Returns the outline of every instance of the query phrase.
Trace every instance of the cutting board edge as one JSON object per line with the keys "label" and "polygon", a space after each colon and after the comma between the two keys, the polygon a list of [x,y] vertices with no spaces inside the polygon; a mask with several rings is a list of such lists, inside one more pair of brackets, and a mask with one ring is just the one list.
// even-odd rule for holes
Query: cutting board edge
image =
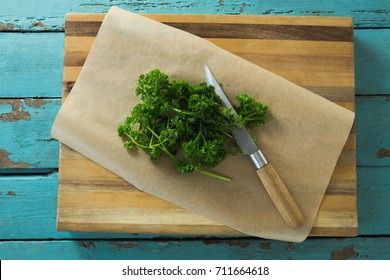
{"label": "cutting board edge", "polygon": [[[354,21],[353,17],[329,16],[282,16],[258,15],[252,14],[248,15],[234,14],[161,14],[163,13],[155,14],[151,14],[137,13],[137,14],[156,20],[168,17],[171,21],[176,18],[183,22],[189,22],[189,19],[197,19],[193,22],[203,22],[199,20],[206,17],[219,21],[223,20],[240,24],[237,20],[241,21],[244,16],[251,22],[255,21],[259,24],[264,23],[270,24],[270,22],[278,20],[280,22],[275,24],[298,25],[307,25],[330,26],[353,27]],[[68,13],[64,16],[66,21],[78,21],[81,16],[88,21],[94,21],[99,22],[103,20],[107,13]],[[307,22],[308,20],[316,22],[308,24]],[[332,20],[332,23],[326,23],[327,20]],[[168,22],[168,19],[163,21]]]}
{"label": "cutting board edge", "polygon": [[[318,19],[319,17],[313,16],[309,17],[295,16],[274,16],[252,15],[245,15],[245,17],[266,18],[270,19],[271,18],[282,18],[283,20],[294,19]],[[84,13],[69,13],[66,15],[67,21],[70,17],[70,19],[75,16],[75,17],[86,16],[101,22],[106,14],[97,13],[82,14]],[[331,234],[332,230],[330,230],[328,235],[321,234],[317,235],[314,229],[310,235],[311,236],[356,236],[358,232],[358,225],[356,222],[356,228],[352,228],[351,232],[347,234],[339,234],[333,235]],[[159,17],[173,17],[177,16],[181,18],[191,16],[191,15],[187,15],[163,14],[145,14],[145,16],[154,17],[152,16]],[[238,19],[244,17],[241,15],[213,15],[193,15],[194,16],[199,17],[199,16],[203,17],[207,16],[212,17],[217,17],[221,18],[223,17],[236,18]],[[324,19],[325,18],[340,19],[346,22],[349,20],[349,25],[346,27],[353,27],[353,18],[349,17],[320,17],[320,18]],[[59,231],[78,231],[76,228],[63,226],[63,223],[57,223],[57,227]],[[217,235],[227,235],[230,235],[225,233],[221,233]],[[114,232],[111,230],[107,230],[107,232]],[[246,236],[247,235],[239,234],[238,235]],[[193,234],[192,232],[187,234]],[[127,231],[123,233],[128,233]],[[105,230],[101,230],[102,232]]]}

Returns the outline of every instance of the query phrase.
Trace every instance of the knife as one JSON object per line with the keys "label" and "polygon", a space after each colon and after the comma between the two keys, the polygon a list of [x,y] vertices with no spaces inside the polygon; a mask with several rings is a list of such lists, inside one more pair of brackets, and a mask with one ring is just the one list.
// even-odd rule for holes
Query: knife
{"label": "knife", "polygon": [[[272,164],[268,162],[263,154],[253,140],[246,128],[244,126],[241,128],[233,128],[231,131],[235,139],[243,154],[248,155],[255,166],[257,174],[274,204],[282,217],[289,226],[293,228],[297,228],[303,225],[304,221],[303,216],[292,196],[282,180],[277,173]],[[208,66],[204,64],[204,74],[207,85],[211,85],[215,88],[215,92],[221,99],[224,106],[231,108],[233,114],[237,114],[230,102],[217,81],[211,72]]]}

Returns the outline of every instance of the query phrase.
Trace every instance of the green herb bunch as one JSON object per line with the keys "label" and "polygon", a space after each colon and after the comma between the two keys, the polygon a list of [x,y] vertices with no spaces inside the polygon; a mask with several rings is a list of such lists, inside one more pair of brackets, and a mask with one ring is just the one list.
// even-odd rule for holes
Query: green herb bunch
{"label": "green herb bunch", "polygon": [[241,94],[236,97],[239,104],[236,108],[237,114],[233,114],[231,108],[223,107],[221,99],[214,91],[214,87],[201,83],[197,85],[193,85],[183,80],[169,80],[169,76],[156,69],[140,76],[136,90],[136,95],[140,97],[143,102],[136,105],[123,124],[118,127],[118,134],[124,141],[124,148],[129,149],[139,147],[148,153],[151,160],[158,159],[162,154],[166,154],[173,159],[176,168],[179,172],[184,173],[195,171],[230,182],[230,179],[206,170],[214,167],[228,155],[240,151],[231,133],[231,128],[245,126],[250,127],[263,125],[265,120],[269,118],[268,107],[254,100],[246,94]]}

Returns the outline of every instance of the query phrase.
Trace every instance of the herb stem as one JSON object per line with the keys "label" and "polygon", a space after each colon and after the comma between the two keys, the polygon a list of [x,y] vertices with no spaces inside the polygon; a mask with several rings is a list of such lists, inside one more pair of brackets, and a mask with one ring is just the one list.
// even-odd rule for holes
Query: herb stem
{"label": "herb stem", "polygon": [[225,131],[221,129],[218,130],[227,136],[232,139],[234,139],[234,137]]}
{"label": "herb stem", "polygon": [[180,161],[177,157],[167,150],[165,146],[163,144],[162,146],[162,150],[170,157],[176,162],[180,162]]}
{"label": "herb stem", "polygon": [[135,140],[130,134],[126,133],[123,134],[125,135],[136,145],[142,148],[148,149],[152,148],[149,146],[143,145],[139,143],[136,141]]}
{"label": "herb stem", "polygon": [[211,176],[211,177],[222,180],[226,182],[230,182],[231,180],[232,179],[224,176],[223,176],[210,172],[207,171],[199,168],[195,170],[193,171],[195,171],[205,175]]}
{"label": "herb stem", "polygon": [[179,113],[187,115],[191,115],[193,116],[198,115],[194,112],[188,111],[179,109],[171,106],[171,109],[176,112]]}

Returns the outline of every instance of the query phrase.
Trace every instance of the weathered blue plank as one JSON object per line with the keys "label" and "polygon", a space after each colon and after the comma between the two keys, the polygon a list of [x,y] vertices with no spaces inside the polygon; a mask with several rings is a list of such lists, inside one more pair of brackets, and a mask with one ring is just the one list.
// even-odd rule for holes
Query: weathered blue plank
{"label": "weathered blue plank", "polygon": [[[74,238],[131,238],[135,235],[129,234],[82,233],[56,232],[56,212],[58,184],[58,173],[52,173],[45,176],[38,175],[22,176],[0,176],[0,240],[29,239]],[[152,235],[146,236],[144,237],[152,237]]]}
{"label": "weathered blue plank", "polygon": [[357,145],[357,162],[358,166],[390,166],[390,97],[383,97],[361,96],[356,99],[356,115]]}
{"label": "weathered blue plank", "polygon": [[1,5],[2,9],[0,13],[0,30],[25,30],[29,31],[44,30],[61,30],[64,22],[64,15],[69,12],[94,13],[100,13],[107,12],[110,7],[115,5],[127,10],[139,13],[154,13],[209,14],[245,14],[268,15],[311,16],[341,16],[354,17],[355,27],[390,27],[390,8],[387,0],[369,1],[365,0],[347,1],[332,0],[326,1],[279,0],[257,1],[224,0],[202,1],[185,1],[177,0],[173,1],[155,0],[148,1],[128,0],[100,0],[90,1],[86,0],[68,1],[55,0],[43,1],[34,0],[32,1],[15,0],[5,1]]}
{"label": "weathered blue plank", "polygon": [[[64,45],[64,33],[53,33],[49,34],[45,33],[29,34],[0,32],[0,97],[16,97],[55,96],[60,97],[62,85],[62,72]],[[4,9],[0,9],[1,14]]]}
{"label": "weathered blue plank", "polygon": [[[46,176],[0,176],[0,240],[26,240],[30,239],[87,238],[149,238],[156,237],[156,235],[142,235],[122,234],[100,233],[82,233],[56,232],[55,225],[58,182],[57,172]],[[390,174],[387,167],[375,168],[363,168],[358,168],[358,179],[359,235],[387,235],[390,231],[390,207],[388,201],[390,201]]]}
{"label": "weathered blue plank", "polygon": [[[8,33],[0,32],[0,97],[17,97],[15,98],[40,96],[49,97],[61,97],[61,86],[64,42],[63,33],[40,33],[30,34]],[[355,30],[355,58],[356,80],[356,91],[358,95],[377,95],[390,93],[390,53],[388,50],[390,43],[390,29],[362,30]]]}
{"label": "weathered blue plank", "polygon": [[[390,167],[370,167],[364,168],[362,167],[357,169],[358,203],[358,219],[359,227],[358,231],[359,235],[377,235],[381,233],[384,235],[389,235],[390,231],[390,203],[389,205],[390,197]],[[389,253],[390,251],[390,245],[389,247]]]}
{"label": "weathered blue plank", "polygon": [[[355,64],[356,94],[362,95],[390,94],[390,45],[390,29],[379,29],[375,30],[369,29],[363,30],[355,30]],[[390,2],[387,3],[390,7]]]}
{"label": "weathered blue plank", "polygon": [[16,177],[0,176],[0,203],[2,211],[0,222],[1,239],[19,239],[20,236],[24,236],[32,235],[28,238],[35,238],[39,236],[46,236],[48,239],[47,233],[55,227],[56,192],[56,180],[57,176],[49,175],[51,176],[18,176]]}
{"label": "weathered blue plank", "polygon": [[0,259],[64,259],[95,259],[106,260],[111,259],[126,260],[173,260],[177,259],[186,260],[249,260],[272,259],[280,260],[346,259],[363,260],[390,259],[390,238],[357,238],[335,239],[325,238],[323,239],[309,239],[299,244],[275,241],[267,241],[259,239],[192,240],[172,241],[167,240],[163,241],[144,240],[134,241],[93,241],[89,240],[71,241],[18,241],[0,242]]}
{"label": "weathered blue plank", "polygon": [[59,147],[58,142],[51,138],[50,133],[52,124],[61,104],[61,99],[0,99],[0,173],[9,172],[13,170],[58,168],[58,155]]}

